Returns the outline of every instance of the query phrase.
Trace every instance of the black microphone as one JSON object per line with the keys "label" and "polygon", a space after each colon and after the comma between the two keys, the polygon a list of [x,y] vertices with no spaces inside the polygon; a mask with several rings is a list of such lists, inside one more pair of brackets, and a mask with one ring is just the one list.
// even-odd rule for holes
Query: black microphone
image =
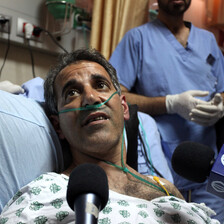
{"label": "black microphone", "polygon": [[185,178],[194,182],[196,182],[201,183],[205,181],[209,175],[213,164],[214,164],[214,156],[215,154],[213,150],[209,147],[205,145],[198,143],[187,141],[183,142],[179,145],[178,145],[173,154],[171,162],[173,168],[176,173]]}
{"label": "black microphone", "polygon": [[214,159],[215,153],[212,148],[202,144],[193,142],[183,142],[176,148],[173,154],[171,162],[173,168],[176,173],[185,178],[192,181],[200,183],[204,182],[208,177],[207,191],[220,197],[224,199],[224,147],[223,145],[216,159]]}
{"label": "black microphone", "polygon": [[69,205],[71,209],[75,211],[76,223],[79,224],[97,224],[99,211],[101,211],[106,205],[108,200],[109,192],[107,176],[104,170],[99,166],[94,164],[90,164],[86,163],[78,166],[72,172],[69,178],[66,198]]}

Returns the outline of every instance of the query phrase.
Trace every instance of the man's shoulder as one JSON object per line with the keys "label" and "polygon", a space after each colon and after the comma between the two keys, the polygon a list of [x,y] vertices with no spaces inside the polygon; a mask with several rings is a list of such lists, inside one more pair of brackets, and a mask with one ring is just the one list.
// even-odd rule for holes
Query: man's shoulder
{"label": "man's shoulder", "polygon": [[148,22],[146,23],[141,25],[130,29],[130,30],[127,31],[123,39],[126,41],[132,41],[136,43],[140,43],[144,42],[145,39],[147,39],[152,36],[155,30],[154,26],[152,22]]}
{"label": "man's shoulder", "polygon": [[139,34],[145,35],[146,32],[150,32],[152,27],[153,27],[153,23],[149,22],[146,23],[141,25],[130,29],[131,30],[128,30],[126,34],[130,35],[134,35]]}
{"label": "man's shoulder", "polygon": [[199,46],[204,48],[205,44],[206,45],[206,49],[209,49],[210,52],[212,48],[213,49],[218,49],[218,47],[216,39],[214,34],[208,30],[205,30],[207,29],[197,27],[192,24],[191,25],[191,29],[190,33],[189,42],[191,42],[191,46],[192,45],[196,47]]}
{"label": "man's shoulder", "polygon": [[214,35],[211,31],[210,31],[203,28],[198,28],[200,27],[194,26],[192,23],[191,26],[192,31],[194,31],[197,35],[201,35],[205,37],[210,37],[211,38],[212,37],[213,39]]}

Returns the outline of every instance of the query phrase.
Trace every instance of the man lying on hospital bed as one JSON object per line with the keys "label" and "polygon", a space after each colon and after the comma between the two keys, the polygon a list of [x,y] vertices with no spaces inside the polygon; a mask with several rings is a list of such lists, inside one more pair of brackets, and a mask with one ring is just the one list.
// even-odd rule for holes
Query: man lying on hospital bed
{"label": "man lying on hospital bed", "polygon": [[[5,205],[14,194],[22,187],[40,175],[45,172],[52,171],[61,172],[63,168],[64,164],[62,160],[62,149],[57,135],[45,113],[41,105],[44,100],[43,93],[43,79],[39,77],[28,81],[21,86],[14,84],[9,81],[4,81],[0,82],[0,167],[0,183],[5,183],[0,185],[0,213]],[[142,128],[139,123],[139,132],[142,137],[138,136],[138,171],[145,175],[149,175],[153,173],[149,163],[147,163],[145,158],[150,153],[153,164],[158,171],[162,174],[162,176],[172,182],[173,180],[162,151],[160,143],[160,138],[154,120],[148,115],[138,112],[138,118],[141,120]],[[146,155],[144,149],[145,145],[149,150]],[[141,138],[144,142],[144,146],[141,140]],[[9,92],[14,94],[6,93]]]}

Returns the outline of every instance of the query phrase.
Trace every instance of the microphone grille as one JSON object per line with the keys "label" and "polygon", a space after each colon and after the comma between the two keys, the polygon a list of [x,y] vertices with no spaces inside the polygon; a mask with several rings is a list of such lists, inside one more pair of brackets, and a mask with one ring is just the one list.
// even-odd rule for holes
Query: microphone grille
{"label": "microphone grille", "polygon": [[100,198],[101,202],[101,211],[106,205],[108,200],[109,194],[109,190],[107,176],[105,172],[100,166],[93,164],[86,163],[78,166],[74,169],[70,175],[68,183],[67,193],[66,197],[69,205],[72,210],[74,209],[74,202],[75,200],[80,194],[91,193],[95,194]]}

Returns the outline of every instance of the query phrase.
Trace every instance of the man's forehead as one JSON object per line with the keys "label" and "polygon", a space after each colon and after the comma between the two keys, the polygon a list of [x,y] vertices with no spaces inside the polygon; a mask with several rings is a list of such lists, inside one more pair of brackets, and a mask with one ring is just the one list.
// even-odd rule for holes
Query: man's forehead
{"label": "man's forehead", "polygon": [[96,62],[88,61],[77,61],[79,62],[72,63],[63,68],[57,76],[55,80],[55,85],[58,86],[58,85],[62,87],[62,86],[70,80],[73,79],[73,80],[81,76],[83,77],[84,74],[91,78],[91,75],[95,75],[96,74],[100,76],[105,77],[107,80],[111,82],[111,78],[110,76],[103,66],[102,66]]}
{"label": "man's forehead", "polygon": [[90,61],[86,61],[82,60],[84,61],[80,61],[73,63],[72,63],[68,65],[64,68],[63,68],[59,74],[66,72],[67,70],[71,70],[72,68],[72,72],[73,71],[81,69],[91,68],[96,69],[104,70],[106,73],[106,71],[103,66],[102,66],[96,62]]}

